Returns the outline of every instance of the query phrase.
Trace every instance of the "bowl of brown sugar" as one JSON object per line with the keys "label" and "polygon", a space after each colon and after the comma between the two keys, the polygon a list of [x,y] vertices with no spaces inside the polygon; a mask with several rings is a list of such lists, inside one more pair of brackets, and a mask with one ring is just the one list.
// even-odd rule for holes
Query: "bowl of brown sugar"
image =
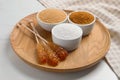
{"label": "bowl of brown sugar", "polygon": [[83,36],[85,36],[89,34],[90,34],[91,31],[93,27],[96,20],[96,18],[94,14],[88,11],[84,11],[80,10],[82,11],[78,11],[72,12],[70,13],[68,19],[69,22],[77,25],[82,28],[83,32]]}
{"label": "bowl of brown sugar", "polygon": [[67,16],[66,12],[65,12],[62,10],[55,8],[47,8],[43,10],[42,10],[39,12],[38,12],[36,17],[39,25],[44,29],[48,31],[51,31],[53,27],[54,26],[58,24],[59,24],[63,23],[67,21]]}

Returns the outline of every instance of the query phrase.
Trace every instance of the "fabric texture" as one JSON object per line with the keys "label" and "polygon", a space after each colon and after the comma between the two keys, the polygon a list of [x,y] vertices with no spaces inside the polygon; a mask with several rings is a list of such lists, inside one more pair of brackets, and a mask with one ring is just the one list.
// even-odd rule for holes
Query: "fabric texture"
{"label": "fabric texture", "polygon": [[46,7],[52,7],[68,10],[86,10],[90,11],[96,15],[101,21],[109,30],[111,35],[111,43],[110,50],[109,50],[107,55],[105,57],[110,66],[119,78],[120,78],[120,0],[37,0]]}

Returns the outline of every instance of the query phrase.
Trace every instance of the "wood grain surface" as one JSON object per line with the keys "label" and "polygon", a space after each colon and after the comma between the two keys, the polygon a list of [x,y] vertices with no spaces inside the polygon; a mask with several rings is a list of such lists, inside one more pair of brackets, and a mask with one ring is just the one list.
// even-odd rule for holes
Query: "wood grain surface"
{"label": "wood grain surface", "polygon": [[[79,45],[79,47],[75,50],[69,53],[69,55],[66,60],[60,63],[59,64],[58,66],[54,67],[53,67],[46,65],[41,65],[37,63],[36,58],[36,42],[34,36],[34,35],[24,28],[18,28],[15,24],[15,26],[11,34],[10,39],[11,44],[13,49],[18,56],[27,63],[34,67],[39,68],[37,69],[42,69],[50,71],[62,72],[75,71],[81,70],[92,66],[101,60],[106,54],[109,49],[110,45],[110,35],[107,29],[102,25],[98,19],[97,19],[93,29],[89,36],[83,37],[82,41]],[[49,41],[53,41],[51,39],[51,33],[44,30],[39,26],[36,20],[36,13],[34,13],[22,19],[20,22],[25,23],[27,26],[28,24],[28,22],[26,22],[26,18],[27,20],[32,19],[34,21],[36,28],[41,36],[42,36]]]}

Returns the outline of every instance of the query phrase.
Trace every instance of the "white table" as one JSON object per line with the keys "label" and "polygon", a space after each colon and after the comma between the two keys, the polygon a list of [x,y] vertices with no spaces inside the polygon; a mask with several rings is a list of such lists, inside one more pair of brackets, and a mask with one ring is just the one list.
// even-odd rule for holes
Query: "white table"
{"label": "white table", "polygon": [[38,70],[30,66],[25,63],[17,56],[16,55],[12,49],[10,45],[9,37],[12,30],[15,24],[16,23],[21,19],[29,14],[39,11],[39,10],[44,8],[43,6],[39,4],[36,0],[0,0],[0,80],[118,80],[114,73],[112,71],[109,67],[104,60],[102,61],[97,65],[89,69],[84,70],[84,71],[75,72],[71,73],[61,73],[47,72],[42,70]]}

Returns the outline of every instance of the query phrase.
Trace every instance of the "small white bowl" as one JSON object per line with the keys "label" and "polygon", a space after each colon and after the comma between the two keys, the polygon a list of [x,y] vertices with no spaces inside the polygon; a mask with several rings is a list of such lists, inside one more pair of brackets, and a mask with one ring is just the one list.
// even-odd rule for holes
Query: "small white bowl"
{"label": "small white bowl", "polygon": [[83,33],[81,28],[79,26],[69,23],[62,23],[64,24],[60,24],[53,27],[52,32],[52,39],[54,43],[64,48],[69,51],[71,51],[77,48],[80,42],[81,42],[82,36]]}
{"label": "small white bowl", "polygon": [[[83,36],[89,35],[89,34],[92,30],[95,22],[96,20],[96,16],[92,13],[88,11],[82,10],[80,11],[71,12],[68,16],[68,21],[73,24],[75,24],[82,28],[83,32]],[[90,14],[94,17],[94,19],[91,23],[87,24],[80,24],[74,23],[74,22],[70,20],[70,16],[73,12],[74,14],[76,12],[86,12]]]}
{"label": "small white bowl", "polygon": [[[63,23],[67,21],[67,14],[66,12],[60,9],[54,8],[47,8],[43,10],[41,10],[41,11],[37,13],[36,17],[39,25],[44,29],[48,31],[51,31],[53,27],[54,26],[58,24],[59,24]],[[48,9],[52,9],[62,11],[66,16],[66,18],[63,20],[59,22],[55,23],[48,23],[44,21],[39,18],[39,14],[43,11]]]}

